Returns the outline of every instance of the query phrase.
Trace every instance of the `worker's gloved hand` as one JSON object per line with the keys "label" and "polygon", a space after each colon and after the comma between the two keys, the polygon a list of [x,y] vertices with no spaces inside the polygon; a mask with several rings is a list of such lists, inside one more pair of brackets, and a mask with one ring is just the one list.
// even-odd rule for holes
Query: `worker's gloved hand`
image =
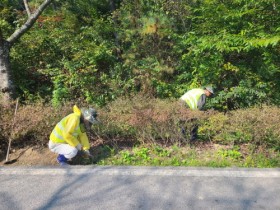
{"label": "worker's gloved hand", "polygon": [[82,145],[80,144],[79,143],[76,147],[76,148],[78,151],[82,150]]}
{"label": "worker's gloved hand", "polygon": [[89,150],[84,150],[85,155],[89,157],[93,157],[92,156]]}

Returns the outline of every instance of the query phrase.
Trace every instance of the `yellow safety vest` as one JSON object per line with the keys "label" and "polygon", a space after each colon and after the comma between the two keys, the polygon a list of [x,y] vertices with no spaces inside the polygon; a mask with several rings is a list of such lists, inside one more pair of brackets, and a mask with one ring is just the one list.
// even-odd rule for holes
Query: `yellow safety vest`
{"label": "yellow safety vest", "polygon": [[198,106],[198,101],[202,94],[205,94],[203,89],[197,88],[195,89],[193,89],[184,94],[180,99],[186,102],[190,108],[190,109],[195,110],[197,110],[198,109],[197,104]]}
{"label": "yellow safety vest", "polygon": [[74,147],[75,147],[79,144],[81,144],[82,145],[84,150],[86,150],[90,148],[89,141],[86,132],[82,132],[80,126],[80,122],[81,112],[79,108],[75,105],[73,108],[73,113],[65,117],[58,123],[57,124],[53,130],[50,136],[50,140],[55,143],[66,143]]}

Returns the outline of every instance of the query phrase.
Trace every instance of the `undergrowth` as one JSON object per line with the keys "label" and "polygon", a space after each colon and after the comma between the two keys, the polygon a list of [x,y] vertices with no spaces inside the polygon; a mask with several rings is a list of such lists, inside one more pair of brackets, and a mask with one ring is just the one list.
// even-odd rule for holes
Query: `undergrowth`
{"label": "undergrowth", "polygon": [[[235,165],[247,167],[253,166],[258,167],[279,166],[280,136],[280,108],[268,106],[238,110],[223,113],[211,110],[203,112],[191,111],[177,101],[156,99],[139,96],[119,99],[102,108],[96,107],[101,123],[93,126],[92,130],[89,135],[92,146],[98,142],[110,151],[104,149],[95,161],[99,164],[153,165],[220,166],[218,167]],[[39,145],[46,147],[51,132],[54,127],[63,117],[72,112],[72,103],[56,108],[49,105],[43,104],[19,105],[15,120],[15,124],[12,129],[15,106],[7,107],[0,106],[1,111],[0,122],[0,147],[2,155],[7,147],[9,138],[11,138],[13,149],[28,146]],[[209,154],[206,146],[202,151],[195,147],[190,149],[186,154],[182,153],[190,145],[188,132],[183,135],[181,130],[183,126],[189,132],[194,123],[199,123],[199,143],[207,145],[219,145],[224,147]],[[134,149],[119,151],[121,147]],[[106,158],[97,159],[104,153],[106,154]],[[147,147],[142,145],[152,145]]]}
{"label": "undergrowth", "polygon": [[195,147],[187,146],[181,147],[177,145],[167,146],[153,145],[144,145],[121,149],[112,147],[101,147],[99,152],[96,151],[96,155],[93,161],[93,163],[100,165],[123,165],[146,166],[188,166],[219,167],[254,167],[263,168],[280,167],[280,155],[272,151],[268,153],[258,151],[257,153],[253,152],[249,153],[242,151],[238,148],[226,148],[225,146],[219,149],[216,148],[206,147],[201,151]]}

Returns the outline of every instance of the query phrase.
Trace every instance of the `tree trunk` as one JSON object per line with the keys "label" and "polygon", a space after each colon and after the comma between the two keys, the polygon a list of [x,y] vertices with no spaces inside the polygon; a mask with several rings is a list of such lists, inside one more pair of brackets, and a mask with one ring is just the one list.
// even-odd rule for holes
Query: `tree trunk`
{"label": "tree trunk", "polygon": [[24,0],[24,3],[28,14],[28,18],[26,22],[20,27],[16,30],[14,32],[7,40],[5,40],[2,33],[1,28],[0,29],[0,92],[0,101],[5,104],[9,104],[11,101],[15,96],[15,89],[12,77],[12,71],[10,67],[10,62],[9,58],[10,50],[13,44],[25,33],[30,29],[44,10],[53,0],[44,0],[44,2],[37,8],[35,12],[31,14],[31,12],[28,5],[28,1]]}
{"label": "tree trunk", "polygon": [[1,99],[0,99],[2,103],[6,104],[14,98],[14,85],[13,83],[11,70],[9,60],[10,47],[10,43],[2,38],[0,33],[0,85],[1,95]]}

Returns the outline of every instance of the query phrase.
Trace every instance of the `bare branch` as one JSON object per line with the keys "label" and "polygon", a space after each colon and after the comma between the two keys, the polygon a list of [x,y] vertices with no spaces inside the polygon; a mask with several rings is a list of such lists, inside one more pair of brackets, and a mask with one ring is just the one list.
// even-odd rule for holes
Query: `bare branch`
{"label": "bare branch", "polygon": [[29,18],[31,16],[31,12],[29,7],[28,2],[27,0],[23,0],[24,2],[24,4]]}
{"label": "bare branch", "polygon": [[53,0],[45,0],[38,8],[28,19],[25,23],[10,36],[7,40],[10,44],[12,46],[16,40],[17,40],[27,31],[32,27],[40,15],[44,10]]}
{"label": "bare branch", "polygon": [[28,1],[27,0],[23,0],[24,4],[28,17],[32,16],[31,15],[30,9],[28,3]]}

